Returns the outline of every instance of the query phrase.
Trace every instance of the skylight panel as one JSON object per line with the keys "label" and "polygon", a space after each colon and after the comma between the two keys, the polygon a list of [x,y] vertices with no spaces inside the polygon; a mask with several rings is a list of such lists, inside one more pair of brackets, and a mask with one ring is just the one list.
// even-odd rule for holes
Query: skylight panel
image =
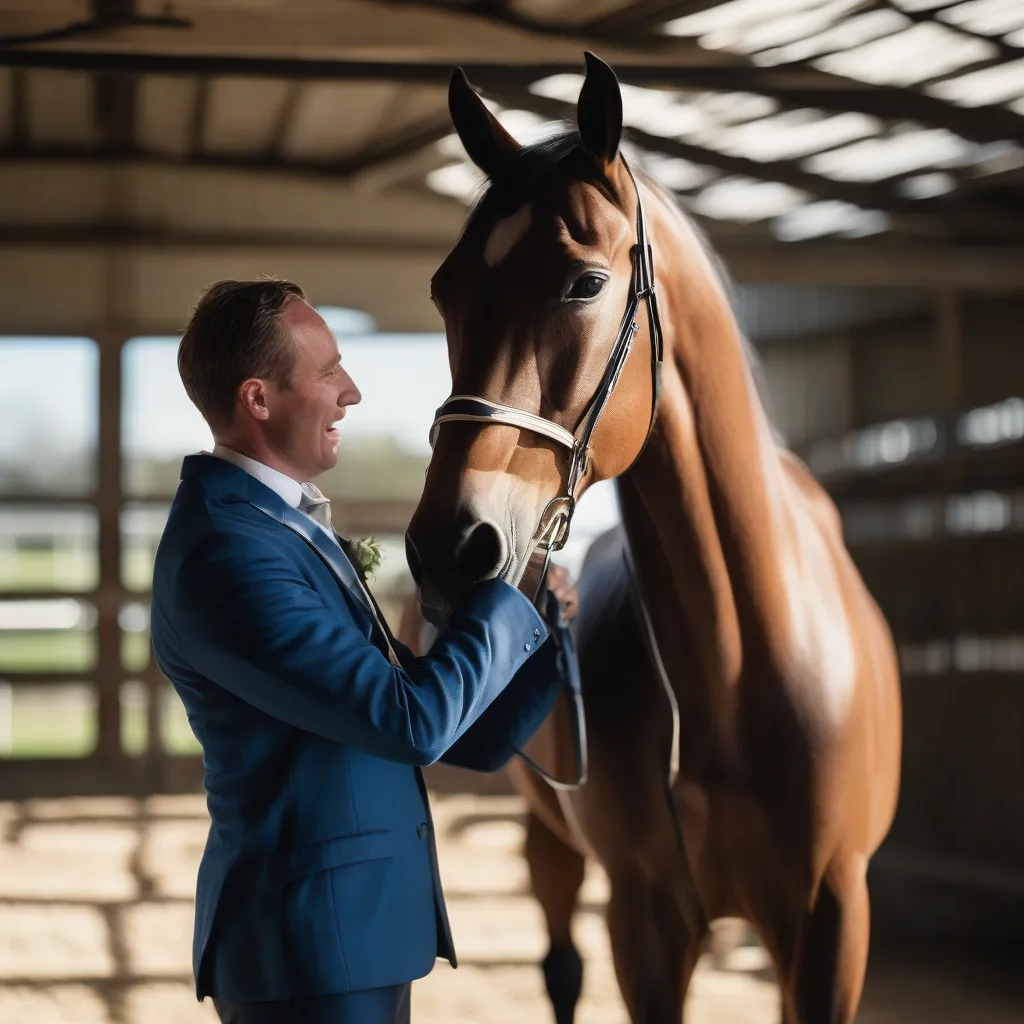
{"label": "skylight panel", "polygon": [[772,234],[781,241],[798,241],[834,234],[850,237],[862,237],[888,230],[891,224],[887,215],[881,211],[864,209],[856,205],[834,200],[824,200],[805,205],[786,212],[775,219],[771,226]]}
{"label": "skylight panel", "polygon": [[897,34],[878,39],[859,47],[818,58],[813,64],[821,70],[870,83],[895,85],[904,87],[949,73],[969,64],[995,57],[998,52],[993,43],[965,36],[947,27],[931,23],[921,23]]}
{"label": "skylight panel", "polygon": [[[709,49],[726,49],[743,53],[750,53],[795,42],[829,28],[846,13],[860,5],[863,0],[832,0],[807,9],[795,12],[785,16],[771,16],[762,20],[721,28],[700,37],[700,44]],[[769,13],[766,8],[761,13]]]}
{"label": "skylight panel", "polygon": [[800,205],[809,199],[807,193],[781,183],[760,181],[742,177],[731,177],[711,184],[689,200],[689,207],[701,215],[712,218],[747,223],[775,217]]}
{"label": "skylight panel", "polygon": [[968,107],[1002,103],[1024,95],[1024,58],[979,70],[932,85],[926,90],[943,99]]}
{"label": "skylight panel", "polygon": [[956,179],[950,174],[943,172],[933,172],[908,178],[900,183],[900,190],[910,198],[915,199],[933,198],[953,191],[956,187]]}
{"label": "skylight panel", "polygon": [[824,31],[786,45],[764,51],[753,56],[754,63],[765,66],[809,60],[813,57],[859,46],[876,39],[897,33],[910,27],[913,23],[898,12],[888,8],[883,8],[845,19]]}
{"label": "skylight panel", "polygon": [[433,191],[452,197],[468,205],[476,196],[484,179],[483,173],[467,160],[430,171],[426,176],[426,183]]}
{"label": "skylight panel", "polygon": [[700,12],[672,20],[663,26],[663,33],[674,36],[699,37],[710,33],[737,28],[820,6],[821,0],[730,0]]}
{"label": "skylight panel", "polygon": [[871,116],[850,112],[827,117],[814,110],[799,110],[780,113],[774,116],[740,125],[710,128],[693,139],[721,152],[761,161],[770,161],[798,158],[878,134],[882,127],[881,122]]}
{"label": "skylight panel", "polygon": [[802,164],[807,170],[839,180],[854,181],[875,181],[911,172],[920,168],[958,165],[968,160],[974,148],[970,143],[946,129],[915,129],[888,137],[867,139],[845,147],[810,157]]}
{"label": "skylight panel", "polygon": [[969,0],[939,13],[938,17],[942,20],[954,25],[960,26],[983,35],[997,36],[1024,27],[1024,4],[1019,0]]}
{"label": "skylight panel", "polygon": [[647,153],[641,158],[644,166],[659,184],[668,189],[678,192],[686,192],[704,185],[716,176],[716,172],[712,169],[678,157],[672,157],[658,153]]}

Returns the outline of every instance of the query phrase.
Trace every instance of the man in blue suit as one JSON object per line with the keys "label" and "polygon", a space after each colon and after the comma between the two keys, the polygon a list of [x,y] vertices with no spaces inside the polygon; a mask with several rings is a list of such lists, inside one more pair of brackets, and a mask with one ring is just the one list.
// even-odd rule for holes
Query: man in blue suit
{"label": "man in blue suit", "polygon": [[[478,770],[498,770],[535,730],[555,702],[557,685],[546,624],[525,595],[498,579],[479,583],[453,613],[426,657],[415,658],[392,637],[330,524],[329,504],[309,480],[336,464],[339,420],[362,396],[342,366],[336,340],[296,285],[281,281],[220,282],[201,298],[180,345],[178,363],[185,389],[212,429],[214,452],[188,456],[156,558],[152,603],[152,640],[157,662],[178,691],[203,750],[211,828],[198,876],[193,961],[198,998],[211,995],[222,1021],[234,1024],[390,1024],[408,1020],[410,981],[429,973],[438,955],[456,963],[439,877],[427,795],[419,767],[441,759]],[[555,593],[567,602],[575,598],[564,574]]]}

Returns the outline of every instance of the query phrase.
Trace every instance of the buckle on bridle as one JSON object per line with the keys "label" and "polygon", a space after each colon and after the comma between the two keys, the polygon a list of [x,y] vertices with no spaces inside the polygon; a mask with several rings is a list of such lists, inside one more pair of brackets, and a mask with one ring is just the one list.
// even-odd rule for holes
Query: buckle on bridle
{"label": "buckle on bridle", "polygon": [[553,499],[546,505],[541,517],[537,535],[536,548],[546,552],[556,552],[562,550],[569,536],[572,518],[576,504],[575,497],[564,495]]}

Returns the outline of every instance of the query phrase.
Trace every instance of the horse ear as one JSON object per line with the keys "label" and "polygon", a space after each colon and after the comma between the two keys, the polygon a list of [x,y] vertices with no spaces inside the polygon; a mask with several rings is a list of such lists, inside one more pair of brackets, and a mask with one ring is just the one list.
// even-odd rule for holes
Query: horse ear
{"label": "horse ear", "polygon": [[448,96],[449,109],[455,129],[469,157],[478,168],[491,177],[521,148],[519,143],[507,132],[471,86],[463,70],[459,68],[454,72],[450,81]]}
{"label": "horse ear", "polygon": [[579,96],[577,108],[577,121],[583,147],[599,164],[608,165],[616,158],[621,137],[623,113],[621,94],[618,81],[612,68],[589,51],[585,51],[586,77]]}

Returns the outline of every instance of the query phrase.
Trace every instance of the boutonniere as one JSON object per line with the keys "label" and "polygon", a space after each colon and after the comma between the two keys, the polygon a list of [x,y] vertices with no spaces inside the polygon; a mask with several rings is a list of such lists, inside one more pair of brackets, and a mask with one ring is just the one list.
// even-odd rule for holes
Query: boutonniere
{"label": "boutonniere", "polygon": [[367,578],[372,578],[382,561],[382,555],[380,547],[373,536],[355,540],[344,540],[343,544],[346,554],[356,569],[363,583],[367,582]]}

